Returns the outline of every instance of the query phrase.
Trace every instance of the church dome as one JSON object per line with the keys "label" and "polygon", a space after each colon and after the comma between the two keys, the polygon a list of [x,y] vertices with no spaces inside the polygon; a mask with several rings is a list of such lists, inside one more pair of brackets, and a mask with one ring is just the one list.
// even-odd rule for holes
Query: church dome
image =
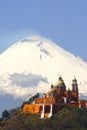
{"label": "church dome", "polygon": [[59,80],[56,82],[55,87],[57,87],[57,89],[62,90],[66,90],[66,87],[64,82],[61,76],[60,78],[59,76]]}
{"label": "church dome", "polygon": [[64,82],[62,78],[63,77],[59,77],[58,81],[56,82],[55,86],[60,86],[64,84]]}
{"label": "church dome", "polygon": [[61,86],[64,82],[60,80],[56,82],[55,86]]}

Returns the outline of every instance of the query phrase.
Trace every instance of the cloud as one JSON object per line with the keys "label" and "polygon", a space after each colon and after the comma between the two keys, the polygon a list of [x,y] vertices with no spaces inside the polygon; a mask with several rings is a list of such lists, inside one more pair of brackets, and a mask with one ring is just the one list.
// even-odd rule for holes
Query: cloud
{"label": "cloud", "polygon": [[48,82],[46,78],[41,76],[42,75],[35,75],[30,73],[28,74],[27,75],[22,73],[22,74],[15,73],[10,75],[5,79],[7,80],[2,79],[1,81],[2,81],[0,84],[0,92],[2,95],[7,94],[8,94],[12,95],[15,99],[18,98],[25,99],[39,92],[39,93],[43,93],[46,92],[48,84]]}
{"label": "cloud", "polygon": [[18,86],[25,87],[30,87],[28,86],[34,87],[32,86],[36,86],[40,83],[39,82],[43,81],[41,82],[46,82],[47,83],[48,82],[46,78],[44,78],[40,75],[35,75],[30,73],[26,75],[22,73],[23,74],[15,73],[11,75],[10,76],[11,84]]}

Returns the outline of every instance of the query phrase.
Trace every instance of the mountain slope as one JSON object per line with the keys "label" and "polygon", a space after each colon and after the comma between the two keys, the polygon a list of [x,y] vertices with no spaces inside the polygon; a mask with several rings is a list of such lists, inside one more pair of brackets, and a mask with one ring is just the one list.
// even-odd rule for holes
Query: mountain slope
{"label": "mountain slope", "polygon": [[41,120],[40,115],[36,114],[28,114],[20,115],[22,114],[18,113],[18,109],[17,112],[15,109],[14,111],[15,115],[14,113],[12,117],[7,120],[1,120],[0,122],[0,126],[1,130],[18,130],[16,129],[25,130],[29,130],[27,129],[32,130],[87,130],[87,118],[86,120],[87,116],[86,117],[87,113],[87,109],[83,110],[85,109],[68,108],[63,108],[62,110],[55,114],[52,118],[46,119],[42,119]]}
{"label": "mountain slope", "polygon": [[14,44],[4,52],[0,55],[0,80],[1,78],[0,85],[0,93],[4,95],[7,94],[8,94],[12,95],[15,99],[19,98],[23,99],[35,94],[38,92],[42,93],[46,92],[49,88],[51,83],[55,84],[56,80],[57,82],[58,75],[61,75],[63,78],[67,87],[71,88],[71,83],[74,76],[77,78],[79,86],[80,93],[87,95],[87,63],[78,57],[76,57],[72,54],[66,51],[53,42],[44,38],[37,36],[30,36]]}

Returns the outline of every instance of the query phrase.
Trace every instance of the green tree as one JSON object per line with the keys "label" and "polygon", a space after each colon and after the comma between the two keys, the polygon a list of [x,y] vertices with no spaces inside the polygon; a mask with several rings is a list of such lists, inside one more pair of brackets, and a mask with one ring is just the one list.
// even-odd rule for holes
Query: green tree
{"label": "green tree", "polygon": [[8,111],[6,110],[5,109],[2,113],[2,118],[4,119],[8,119],[10,115]]}

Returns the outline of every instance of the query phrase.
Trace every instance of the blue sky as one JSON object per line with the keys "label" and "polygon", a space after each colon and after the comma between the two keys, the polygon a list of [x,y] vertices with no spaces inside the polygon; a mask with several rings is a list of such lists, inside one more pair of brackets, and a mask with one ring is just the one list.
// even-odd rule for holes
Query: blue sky
{"label": "blue sky", "polygon": [[0,0],[0,53],[1,53],[14,43],[19,40],[31,34],[40,34],[40,35],[45,37],[51,39],[66,50],[74,54],[75,55],[79,56],[85,60],[87,61],[87,0]]}

